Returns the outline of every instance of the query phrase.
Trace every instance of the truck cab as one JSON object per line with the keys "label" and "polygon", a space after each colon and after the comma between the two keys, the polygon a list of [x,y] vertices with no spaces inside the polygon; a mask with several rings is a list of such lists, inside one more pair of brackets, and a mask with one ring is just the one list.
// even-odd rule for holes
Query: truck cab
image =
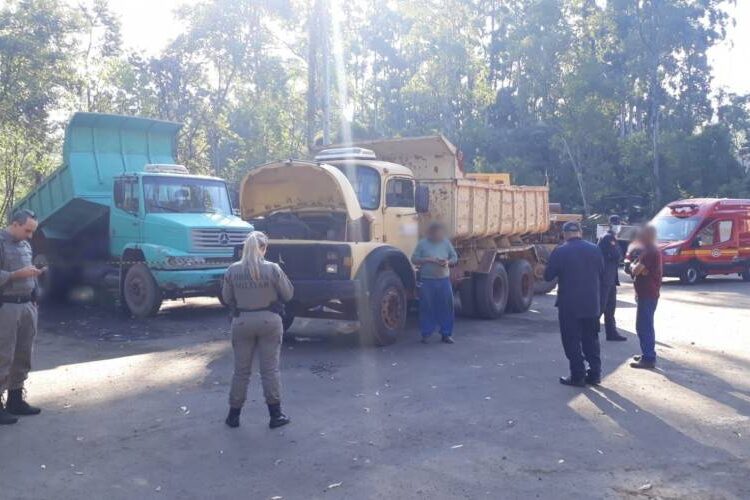
{"label": "truck cab", "polygon": [[[189,175],[187,169],[180,165],[147,165],[143,172],[115,177],[109,228],[110,255],[117,259],[126,270],[123,274],[122,297],[125,305],[136,315],[151,314],[157,309],[158,296],[165,298],[178,298],[197,295],[220,295],[220,283],[226,267],[233,261],[233,247],[242,243],[252,227],[234,215],[225,182],[215,177]],[[146,266],[160,293],[156,292],[144,269],[137,268]]]}
{"label": "truck cab", "polygon": [[225,181],[219,178],[189,174],[188,169],[175,163],[176,137],[181,124],[141,118],[93,113],[76,113],[66,128],[62,165],[16,206],[37,212],[40,224],[32,244],[36,261],[49,267],[44,288],[48,296],[66,297],[73,288],[86,287],[115,296],[128,312],[137,317],[153,316],[159,309],[164,299],[218,295],[223,274],[233,258],[233,248],[244,240],[253,227],[234,215]]}
{"label": "truck cab", "polygon": [[710,275],[723,275],[738,274],[746,281],[750,281],[750,200],[734,199],[687,199],[673,202],[664,207],[649,223],[656,228],[659,246],[662,253],[664,276],[677,277],[685,284],[693,284]]}
{"label": "truck cab", "polygon": [[359,320],[368,343],[389,344],[404,327],[408,299],[414,295],[417,279],[408,258],[418,242],[418,211],[414,175],[407,167],[376,160],[372,152],[354,148],[346,150],[329,150],[312,162],[299,160],[270,163],[252,170],[243,181],[240,196],[241,216],[272,238],[267,258],[280,264],[295,283],[295,298],[289,310],[288,324],[297,316],[351,320]]}

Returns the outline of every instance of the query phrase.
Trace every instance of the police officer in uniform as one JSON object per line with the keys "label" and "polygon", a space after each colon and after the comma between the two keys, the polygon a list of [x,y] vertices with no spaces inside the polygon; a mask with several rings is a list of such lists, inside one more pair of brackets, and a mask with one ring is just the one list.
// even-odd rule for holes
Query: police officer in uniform
{"label": "police officer in uniform", "polygon": [[578,222],[567,222],[563,227],[563,234],[565,242],[552,252],[546,267],[544,277],[545,281],[558,280],[557,306],[559,323],[564,351],[569,361],[570,376],[560,378],[560,384],[582,387],[587,383],[595,385],[601,381],[601,364],[598,334],[599,329],[601,280],[604,270],[604,262],[601,252],[597,246],[582,239],[582,228]]}
{"label": "police officer in uniform", "polygon": [[266,235],[256,231],[250,234],[244,243],[242,259],[229,267],[224,277],[222,291],[223,302],[232,308],[234,316],[231,327],[232,343],[234,354],[234,373],[231,384],[229,399],[230,410],[225,422],[230,427],[238,427],[241,410],[245,402],[255,353],[259,354],[261,382],[270,417],[269,427],[274,428],[288,424],[291,420],[282,413],[280,403],[280,355],[283,333],[280,303],[291,301],[293,293],[293,286],[281,268],[277,264],[264,260],[268,242]]}
{"label": "police officer in uniform", "polygon": [[0,232],[0,398],[6,389],[8,393],[5,407],[0,400],[0,426],[18,422],[16,416],[37,415],[41,410],[28,404],[24,399],[24,383],[31,368],[32,345],[37,329],[37,308],[35,302],[36,278],[45,271],[32,266],[32,250],[29,242],[38,226],[34,212],[22,209],[12,215],[10,225]]}
{"label": "police officer in uniform", "polygon": [[606,234],[601,237],[598,244],[603,256],[605,266],[602,281],[601,306],[605,324],[606,340],[611,341],[625,341],[628,339],[619,333],[616,326],[615,315],[617,299],[617,288],[620,284],[619,279],[619,265],[622,258],[622,254],[616,236],[621,222],[620,217],[616,215],[609,216],[609,229]]}

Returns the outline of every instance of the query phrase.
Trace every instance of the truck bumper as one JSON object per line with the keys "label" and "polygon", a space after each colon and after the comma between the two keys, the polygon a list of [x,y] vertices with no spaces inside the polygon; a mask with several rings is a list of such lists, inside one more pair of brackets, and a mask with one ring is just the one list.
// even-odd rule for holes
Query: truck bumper
{"label": "truck bumper", "polygon": [[288,308],[297,317],[352,320],[357,320],[356,301],[361,288],[358,281],[351,280],[292,280],[294,291],[293,298]]}
{"label": "truck bumper", "polygon": [[197,296],[204,295],[214,295],[219,293],[222,280],[226,270],[223,268],[215,269],[196,269],[174,270],[152,270],[152,274],[158,285],[167,295],[182,296],[193,295]]}
{"label": "truck bumper", "polygon": [[294,301],[302,303],[321,303],[333,300],[350,301],[356,299],[359,287],[357,282],[353,280],[293,280],[294,292]]}

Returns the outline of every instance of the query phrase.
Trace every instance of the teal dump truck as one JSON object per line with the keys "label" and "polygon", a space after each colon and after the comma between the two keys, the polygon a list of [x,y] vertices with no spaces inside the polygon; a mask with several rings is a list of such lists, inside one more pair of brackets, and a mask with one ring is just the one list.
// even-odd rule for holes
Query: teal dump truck
{"label": "teal dump truck", "polygon": [[65,296],[74,288],[111,294],[136,318],[156,314],[165,299],[218,295],[223,272],[231,262],[234,247],[242,243],[253,227],[234,215],[226,184],[222,179],[191,174],[175,161],[176,136],[181,124],[135,117],[90,113],[76,113],[66,128],[61,166],[15,206],[36,212],[40,225],[32,243],[36,265],[49,267],[40,285],[46,297]]}

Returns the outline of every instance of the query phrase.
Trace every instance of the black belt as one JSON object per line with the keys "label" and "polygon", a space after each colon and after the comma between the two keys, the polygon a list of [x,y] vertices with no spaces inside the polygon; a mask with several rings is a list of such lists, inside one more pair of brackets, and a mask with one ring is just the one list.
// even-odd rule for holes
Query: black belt
{"label": "black belt", "polygon": [[267,307],[255,309],[251,309],[235,308],[235,311],[244,313],[257,312],[270,311],[270,306],[267,306]]}
{"label": "black belt", "polygon": [[0,303],[5,303],[22,304],[32,302],[33,298],[30,296],[0,296]]}

